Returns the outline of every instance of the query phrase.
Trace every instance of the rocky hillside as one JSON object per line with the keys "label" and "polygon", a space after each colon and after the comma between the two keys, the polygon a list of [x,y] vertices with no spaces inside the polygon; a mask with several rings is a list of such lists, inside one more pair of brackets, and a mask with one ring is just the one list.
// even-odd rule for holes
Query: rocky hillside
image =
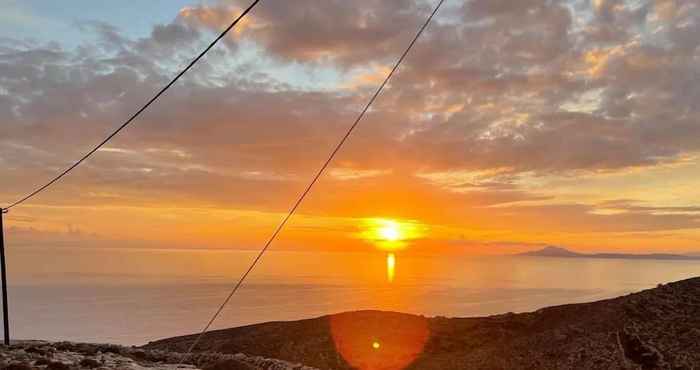
{"label": "rocky hillside", "polygon": [[[42,341],[20,341],[13,344],[9,347],[0,346],[0,370],[70,370],[87,369],[110,370],[234,370],[318,370],[313,368],[280,360],[269,359],[257,356],[249,356],[242,354],[228,354],[200,353],[184,358],[182,354],[159,350],[147,350],[113,345],[76,343],[64,342],[54,343]],[[185,364],[179,366],[180,361]]]}
{"label": "rocky hillside", "polygon": [[[204,339],[197,350],[233,354],[238,352],[302,363],[324,369],[360,369],[367,370],[424,369],[700,369],[700,278],[694,278],[617,298],[590,303],[549,307],[531,313],[509,314],[478,318],[430,318],[396,313],[369,311],[348,313],[292,322],[275,322],[210,332]],[[145,348],[180,352],[192,342],[193,335],[150,342]]]}

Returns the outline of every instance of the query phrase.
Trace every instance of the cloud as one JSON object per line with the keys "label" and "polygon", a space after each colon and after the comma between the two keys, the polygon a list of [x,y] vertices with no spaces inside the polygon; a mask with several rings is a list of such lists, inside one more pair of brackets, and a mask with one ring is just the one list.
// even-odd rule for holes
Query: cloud
{"label": "cloud", "polygon": [[357,169],[351,168],[344,168],[335,168],[329,171],[329,175],[334,178],[341,180],[354,180],[358,179],[369,178],[384,175],[390,173],[390,171],[386,170]]}
{"label": "cloud", "polygon": [[[273,55],[292,61],[317,63],[330,62],[346,67],[355,64],[396,55],[425,17],[429,8],[423,2],[402,0],[368,0],[358,3],[351,3],[340,0],[302,0],[272,4],[261,4],[253,13],[240,32],[240,37],[253,39]],[[187,8],[179,14],[187,22],[215,32],[224,28],[246,3],[241,1],[214,5],[205,5]]]}
{"label": "cloud", "polygon": [[[350,212],[359,217],[374,213],[441,219],[478,220],[486,227],[497,227],[502,220],[533,219],[532,225],[556,227],[541,220],[541,214],[561,215],[576,230],[608,230],[612,220],[628,230],[698,227],[689,211],[562,203],[517,208],[514,203],[526,201],[557,201],[554,189],[535,189],[527,184],[553,176],[580,176],[658,167],[685,160],[700,150],[700,69],[697,37],[700,13],[693,1],[501,1],[472,0],[459,4],[450,3],[429,28],[348,143],[321,184],[336,190],[309,200],[306,212]],[[165,202],[278,211],[286,208],[343,133],[434,4],[421,1],[392,0],[340,1],[305,0],[262,4],[242,26],[134,124],[40,201],[52,204],[132,203],[145,206]],[[96,39],[70,50],[55,43],[36,45],[3,39],[0,50],[0,167],[8,179],[0,191],[4,199],[14,198],[55,175],[90,148],[149,98],[246,4],[238,1],[185,7],[171,23],[156,25],[148,36],[134,40],[109,24],[88,22],[78,25]],[[297,81],[309,78],[301,70],[327,79],[323,88],[303,87]],[[616,215],[596,214],[596,209],[625,209]]]}

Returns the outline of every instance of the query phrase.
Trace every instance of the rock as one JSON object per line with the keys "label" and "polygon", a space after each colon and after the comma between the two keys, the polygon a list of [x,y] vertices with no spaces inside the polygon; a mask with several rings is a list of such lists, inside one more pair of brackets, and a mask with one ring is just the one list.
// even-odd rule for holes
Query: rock
{"label": "rock", "polygon": [[[186,357],[179,353],[174,353],[161,350],[152,350],[111,345],[62,342],[54,343],[39,341],[20,341],[9,347],[0,347],[0,356],[5,360],[4,364],[0,364],[0,370],[63,370],[86,369],[113,370],[194,370],[204,369],[227,370],[316,370],[297,364],[255,356],[249,356],[242,354],[229,355],[217,353],[200,353]],[[178,365],[183,359],[188,360],[182,365]]]}
{"label": "rock", "polygon": [[3,370],[33,370],[35,369],[31,366],[25,363],[13,363],[5,367],[2,367]]}
{"label": "rock", "polygon": [[71,366],[67,364],[60,362],[50,362],[46,367],[47,370],[71,370]]}
{"label": "rock", "polygon": [[92,358],[84,358],[79,363],[81,367],[88,368],[96,368],[102,366],[102,363]]}
{"label": "rock", "polygon": [[661,367],[664,365],[663,355],[654,347],[650,344],[646,343],[636,334],[630,332],[631,330],[626,328],[620,335],[621,343],[624,350],[624,355],[634,363],[642,366],[643,369],[651,369]]}
{"label": "rock", "polygon": [[254,368],[247,364],[238,360],[232,359],[228,359],[226,360],[218,361],[214,363],[208,365],[204,367],[204,370],[255,370]]}

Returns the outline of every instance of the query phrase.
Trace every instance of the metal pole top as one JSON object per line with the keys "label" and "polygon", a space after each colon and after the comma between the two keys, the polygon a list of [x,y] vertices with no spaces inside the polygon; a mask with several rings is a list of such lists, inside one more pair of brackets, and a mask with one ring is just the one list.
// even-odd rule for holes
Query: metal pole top
{"label": "metal pole top", "polygon": [[4,208],[0,208],[0,213],[5,214],[9,212],[9,209]]}

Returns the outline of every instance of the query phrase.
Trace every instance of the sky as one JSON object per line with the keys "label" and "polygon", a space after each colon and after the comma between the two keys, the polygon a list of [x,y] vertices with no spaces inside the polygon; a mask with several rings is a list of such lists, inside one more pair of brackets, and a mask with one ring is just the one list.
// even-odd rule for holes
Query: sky
{"label": "sky", "polygon": [[[556,244],[580,251],[662,252],[700,252],[700,121],[700,6],[695,0],[449,0],[275,244],[280,249],[359,251],[383,248],[375,231],[388,223],[398,226],[405,241],[396,248],[427,253],[504,254]],[[247,249],[260,247],[361,109],[435,5],[435,0],[309,0],[287,1],[263,0],[232,33],[140,118],[64,180],[6,215],[6,239],[17,245]],[[0,24],[0,205],[7,205],[55,176],[117,127],[184,66],[249,3],[242,0],[121,2],[4,0]]]}

